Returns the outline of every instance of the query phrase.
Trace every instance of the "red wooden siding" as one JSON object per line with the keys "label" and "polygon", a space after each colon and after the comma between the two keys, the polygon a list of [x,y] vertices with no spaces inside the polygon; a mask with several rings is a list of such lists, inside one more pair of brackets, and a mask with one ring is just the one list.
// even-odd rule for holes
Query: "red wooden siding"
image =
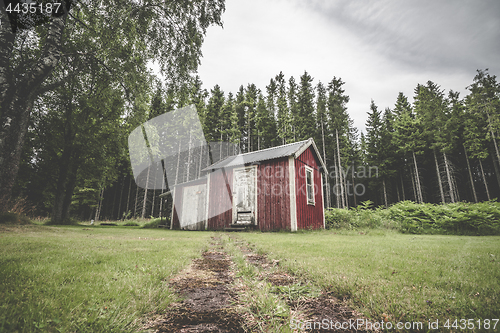
{"label": "red wooden siding", "polygon": [[[296,195],[297,217],[297,229],[318,228],[323,228],[323,216],[321,186],[321,175],[319,163],[311,145],[295,161],[295,177]],[[307,165],[313,169],[315,194],[315,205],[308,205],[307,201],[306,180],[305,167]]]}
{"label": "red wooden siding", "polygon": [[190,182],[185,185],[181,184],[175,187],[174,200],[175,200],[173,208],[173,212],[172,227],[173,229],[177,229],[180,228],[180,223],[182,211],[182,206],[183,204],[182,199],[184,195],[183,194],[183,189],[188,186],[190,186],[202,184],[206,184],[207,181],[206,178],[203,178],[198,180]]}
{"label": "red wooden siding", "polygon": [[[232,169],[224,169],[224,173],[222,170],[217,170],[210,174],[209,189],[208,193],[209,193],[208,229],[222,229],[226,227],[229,227],[232,222],[232,193],[233,171]],[[229,191],[226,185],[226,179],[230,186]]]}
{"label": "red wooden siding", "polygon": [[288,157],[264,162],[258,166],[257,173],[257,216],[258,228],[262,231],[266,231],[284,229],[290,230],[290,207],[289,176]]}

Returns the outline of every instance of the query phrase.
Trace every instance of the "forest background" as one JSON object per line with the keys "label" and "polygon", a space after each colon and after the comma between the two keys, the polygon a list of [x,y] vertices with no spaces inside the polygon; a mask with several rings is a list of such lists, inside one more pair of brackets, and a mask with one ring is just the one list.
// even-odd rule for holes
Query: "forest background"
{"label": "forest background", "polygon": [[[131,173],[127,142],[128,134],[140,124],[161,114],[193,103],[196,107],[208,142],[233,142],[243,153],[313,138],[328,168],[325,183],[325,207],[349,208],[369,200],[377,206],[386,206],[409,199],[418,203],[475,202],[497,198],[500,190],[500,156],[497,139],[500,126],[500,86],[495,76],[480,68],[471,80],[466,97],[445,89],[432,81],[416,83],[412,104],[402,92],[396,95],[393,108],[379,109],[374,100],[366,108],[368,115],[365,133],[355,128],[348,112],[349,97],[339,76],[328,82],[316,82],[308,72],[297,78],[278,72],[265,88],[243,82],[238,91],[225,93],[218,85],[207,89],[196,74],[204,35],[208,26],[221,23],[224,1],[197,1],[184,2],[175,8],[158,8],[151,2],[125,2],[118,5],[111,1],[90,7],[83,1],[67,2],[65,14],[33,29],[16,28],[9,32],[3,24],[0,39],[8,47],[1,50],[2,72],[0,145],[4,148],[11,142],[23,141],[16,151],[1,150],[0,167],[4,209],[23,203],[23,211],[33,216],[50,216],[54,223],[65,223],[74,218],[80,220],[118,219],[136,217],[156,217],[164,207],[158,196],[169,189],[147,191],[136,186]],[[166,81],[161,82],[148,68],[148,62],[158,60]],[[197,174],[192,172],[178,176],[177,184],[189,180]],[[7,152],[18,156],[17,165],[8,165]],[[14,126],[19,126],[22,138],[11,138]],[[189,163],[186,154],[179,154],[178,161]],[[220,151],[218,158],[225,158],[229,152]],[[42,60],[54,58],[58,61],[51,63]],[[208,161],[199,161],[198,170]],[[13,110],[26,110],[14,115]]]}

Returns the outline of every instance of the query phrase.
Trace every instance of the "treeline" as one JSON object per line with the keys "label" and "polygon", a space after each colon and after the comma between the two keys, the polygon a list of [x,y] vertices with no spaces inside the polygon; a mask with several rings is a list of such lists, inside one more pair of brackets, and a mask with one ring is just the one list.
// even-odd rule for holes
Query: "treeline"
{"label": "treeline", "polygon": [[[127,136],[134,127],[161,114],[192,104],[196,106],[207,142],[226,142],[236,145],[243,153],[313,138],[328,169],[325,183],[325,207],[345,208],[355,206],[370,199],[374,204],[387,206],[400,201],[411,200],[418,203],[433,203],[466,201],[475,202],[496,198],[500,190],[499,154],[497,140],[500,123],[500,85],[487,70],[479,70],[469,86],[467,96],[461,98],[457,92],[447,92],[432,81],[416,86],[412,105],[402,93],[397,96],[393,107],[380,110],[374,100],[367,108],[366,134],[355,128],[348,112],[349,97],[344,90],[344,81],[334,76],[330,82],[313,84],[313,78],[306,72],[297,80],[279,72],[263,90],[252,84],[241,86],[237,92],[225,92],[217,85],[209,90],[203,88],[201,80],[196,76],[190,83],[176,88],[165,88],[158,82],[150,96],[135,104],[127,118],[118,117],[112,126],[108,123],[99,130],[100,140],[89,132],[89,150],[103,151],[100,158],[82,158],[84,165],[95,163],[102,164],[101,172],[106,172],[106,178],[94,176],[85,170],[93,168],[81,168],[74,182],[74,194],[71,199],[71,213],[79,219],[112,219],[159,216],[161,210],[166,213],[163,201],[159,200],[158,195],[169,190],[145,190],[136,186],[131,173],[127,153]],[[26,151],[24,168],[32,168],[19,179],[25,187],[29,199],[36,203],[39,212],[48,214],[53,192],[39,184],[46,179],[51,168],[48,157],[43,164],[40,157],[50,153],[50,147],[33,145],[39,149]],[[57,131],[40,132],[44,127],[41,121],[31,140],[45,144],[51,142],[42,135],[52,135],[55,141]],[[196,165],[196,171],[180,176],[176,183],[192,179],[209,161],[199,157],[200,165]],[[235,152],[231,149],[215,154],[219,160]]]}

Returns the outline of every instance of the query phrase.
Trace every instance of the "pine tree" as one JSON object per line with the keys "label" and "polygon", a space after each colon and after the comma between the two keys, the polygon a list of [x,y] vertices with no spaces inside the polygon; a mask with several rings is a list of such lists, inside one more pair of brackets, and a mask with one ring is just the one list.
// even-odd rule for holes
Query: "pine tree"
{"label": "pine tree", "polygon": [[498,136],[498,132],[500,128],[500,85],[496,80],[496,76],[490,74],[486,71],[478,70],[473,82],[467,89],[471,92],[466,98],[466,105],[470,112],[476,113],[486,120],[487,126],[485,129],[488,134],[487,139],[492,141],[494,148],[496,159],[500,164],[500,154],[497,141]]}
{"label": "pine tree", "polygon": [[215,85],[211,91],[211,95],[208,101],[207,110],[205,117],[204,128],[205,137],[208,142],[212,142],[221,141],[221,115],[225,100],[223,91],[221,90],[219,85]]}
{"label": "pine tree", "polygon": [[347,159],[351,144],[349,141],[352,123],[347,112],[347,105],[349,98],[342,87],[345,83],[339,78],[334,77],[328,85],[327,90],[327,104],[326,104],[329,122],[329,126],[333,139],[332,152],[335,168],[336,183],[334,187],[334,192],[336,195],[337,207],[347,208],[348,204],[347,197],[346,180],[344,176],[344,171],[350,163]]}
{"label": "pine tree", "polygon": [[291,131],[286,139],[287,142],[297,142],[297,129],[298,125],[297,123],[299,119],[298,113],[298,109],[297,94],[298,87],[293,76],[289,78],[288,91],[288,97],[289,111],[288,116],[290,123],[291,127]]}
{"label": "pine tree", "polygon": [[[393,140],[392,144],[395,148],[394,152],[396,165],[399,165],[400,167],[398,171],[399,175],[399,180],[401,187],[401,191],[400,196],[402,201],[406,200],[406,193],[404,185],[405,180],[403,175],[410,174],[406,171],[409,166],[407,166],[407,159],[404,152],[396,146],[396,140],[393,134]],[[407,97],[401,92],[399,91],[395,106],[393,110],[394,116],[394,124],[392,125],[396,126],[396,120],[400,118],[403,113],[411,113],[412,109],[411,105],[408,101]],[[393,130],[395,131],[395,126]],[[396,187],[399,189],[399,186]]]}
{"label": "pine tree", "polygon": [[245,125],[247,129],[248,141],[248,152],[256,151],[258,147],[258,142],[257,133],[255,125],[255,121],[256,113],[258,98],[260,91],[255,84],[248,84],[245,93],[245,104],[246,108],[245,113]]}
{"label": "pine tree", "polygon": [[394,144],[398,152],[404,155],[410,155],[412,162],[410,164],[413,169],[412,173],[414,176],[412,180],[415,201],[421,203],[423,202],[423,198],[421,182],[419,170],[416,156],[422,153],[425,143],[423,140],[422,131],[420,127],[420,122],[411,109],[407,109],[406,107],[401,108],[399,107],[404,106],[404,98],[400,99],[398,95],[398,100],[400,104],[396,104],[396,116],[394,124]]}
{"label": "pine tree", "polygon": [[290,113],[288,107],[288,101],[286,81],[282,72],[280,72],[275,78],[277,86],[277,130],[278,136],[281,140],[281,144],[286,144],[291,136],[291,124]]}
{"label": "pine tree", "polygon": [[[382,139],[383,125],[381,115],[381,111],[379,111],[373,100],[371,100],[370,109],[368,113],[368,118],[366,124],[366,134],[365,138],[366,142],[366,154],[367,162],[370,167],[375,167],[379,168],[382,163],[384,158],[383,153]],[[385,185],[385,181],[384,183],[383,192],[384,204],[387,208],[387,195]],[[376,189],[381,187],[378,179],[375,180],[371,182],[372,187]]]}
{"label": "pine tree", "polygon": [[[326,166],[330,165],[330,161],[327,157],[326,152],[326,145],[330,146],[329,142],[329,138],[328,134],[330,131],[328,127],[328,120],[326,110],[326,89],[323,84],[319,82],[316,88],[317,92],[316,109],[316,131],[315,140],[322,155],[322,158]],[[327,174],[324,184],[325,188],[324,192],[325,196],[325,207],[327,208],[331,207],[329,173],[328,169],[323,171]]]}
{"label": "pine tree", "polygon": [[245,116],[246,113],[245,94],[243,86],[241,85],[236,95],[235,100],[235,111],[237,118],[237,123],[238,131],[240,134],[239,144],[239,148],[241,152],[248,152],[248,140],[247,128],[245,124],[246,117]]}
{"label": "pine tree", "polygon": [[296,133],[297,137],[296,138],[297,141],[304,140],[315,136],[314,96],[314,91],[312,85],[313,78],[305,71],[303,75],[300,78],[300,83],[298,88],[297,101],[297,111],[295,119]]}
{"label": "pine tree", "polygon": [[259,92],[255,119],[255,123],[257,135],[258,145],[258,150],[273,147],[275,143],[276,123],[273,115],[267,108],[265,99],[261,92]]}
{"label": "pine tree", "polygon": [[[442,203],[446,203],[445,194],[445,186],[447,189],[447,196],[451,202],[456,202],[456,190],[452,179],[450,162],[448,158],[447,153],[443,150],[446,144],[446,134],[444,133],[446,124],[446,111],[447,107],[443,91],[440,87],[429,80],[425,86],[419,85],[416,90],[415,103],[415,113],[421,120],[423,130],[422,134],[427,146],[432,150],[440,194]],[[442,153],[445,168],[445,172],[441,173],[436,151]],[[444,173],[445,177],[441,177]]]}
{"label": "pine tree", "polygon": [[470,158],[477,159],[479,163],[481,178],[482,178],[488,200],[491,200],[488,183],[484,170],[483,161],[488,157],[489,153],[487,147],[487,133],[488,123],[483,114],[476,112],[478,110],[473,107],[468,107],[472,104],[469,95],[466,99],[466,111],[464,119],[464,130],[463,134],[464,138],[464,148],[466,153]]}

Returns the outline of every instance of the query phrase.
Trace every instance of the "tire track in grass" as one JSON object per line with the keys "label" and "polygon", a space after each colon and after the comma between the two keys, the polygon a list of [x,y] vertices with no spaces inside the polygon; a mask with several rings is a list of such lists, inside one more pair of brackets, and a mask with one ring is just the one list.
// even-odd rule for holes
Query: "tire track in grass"
{"label": "tire track in grass", "polygon": [[234,291],[232,284],[234,280],[234,264],[224,249],[222,237],[212,237],[211,248],[202,254],[202,258],[194,259],[189,267],[170,280],[169,284],[184,300],[173,304],[165,314],[143,327],[143,329],[153,332],[180,332],[184,333],[213,332],[227,333],[240,332],[245,332],[245,321],[234,305],[237,301],[237,295]]}
{"label": "tire track in grass", "polygon": [[380,330],[358,330],[354,324],[359,319],[366,323],[367,319],[357,312],[343,305],[341,301],[330,294],[323,291],[309,282],[304,281],[281,268],[279,260],[269,260],[265,254],[256,254],[247,243],[240,239],[235,235],[230,235],[233,256],[243,280],[240,290],[240,303],[247,303],[245,310],[249,312],[253,320],[247,322],[253,322],[252,331],[271,332],[329,332],[333,331],[352,332],[375,332]]}
{"label": "tire track in grass", "polygon": [[[269,260],[266,255],[257,254],[243,241],[234,235],[221,234],[212,238],[211,246],[200,258],[194,259],[191,265],[170,280],[169,284],[183,300],[172,304],[167,312],[151,320],[141,329],[150,332],[179,332],[186,333],[215,332],[223,333],[244,332],[330,332],[335,330],[345,332],[367,332],[366,330],[344,329],[335,329],[334,324],[366,319],[356,312],[346,307],[336,298],[322,291],[311,283],[302,280],[281,268],[279,260]],[[318,327],[313,323],[320,323],[324,326]]]}

